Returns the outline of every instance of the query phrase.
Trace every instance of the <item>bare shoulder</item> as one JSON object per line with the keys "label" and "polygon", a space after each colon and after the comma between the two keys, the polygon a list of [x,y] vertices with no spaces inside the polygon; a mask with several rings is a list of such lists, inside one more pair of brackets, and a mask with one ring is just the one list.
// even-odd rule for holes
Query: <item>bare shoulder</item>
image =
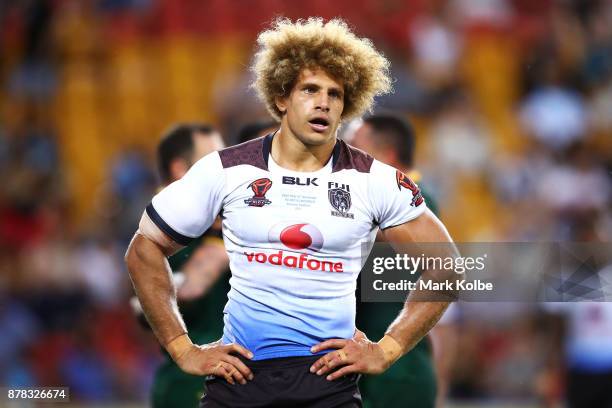
{"label": "bare shoulder", "polygon": [[139,227],[135,235],[139,235],[156,244],[166,256],[169,256],[181,249],[183,246],[177,242],[161,230],[151,219],[145,211],[142,216],[139,223]]}

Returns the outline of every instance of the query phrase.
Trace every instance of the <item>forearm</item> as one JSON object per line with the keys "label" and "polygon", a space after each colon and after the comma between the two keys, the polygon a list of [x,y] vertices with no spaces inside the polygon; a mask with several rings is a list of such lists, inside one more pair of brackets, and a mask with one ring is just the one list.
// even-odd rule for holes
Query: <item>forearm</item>
{"label": "forearm", "polygon": [[[384,347],[386,353],[390,350],[396,359],[412,349],[433,327],[441,317],[451,301],[456,300],[457,293],[451,289],[443,290],[427,290],[417,283],[416,289],[411,291],[400,313],[387,330],[384,340],[388,340],[389,347]],[[457,258],[459,254],[450,236],[441,222],[428,209],[424,214],[414,220],[396,227],[390,228],[384,231],[385,238],[394,248],[399,253],[421,253],[424,258],[439,259]],[[452,282],[457,278],[454,271],[438,267],[424,270],[420,278],[421,281],[430,281],[440,283],[442,288],[446,288],[445,282]]]}
{"label": "forearm", "polygon": [[146,318],[159,341],[166,349],[180,369],[189,374],[202,376],[212,374],[223,377],[233,385],[237,381],[245,385],[246,379],[253,380],[253,374],[243,362],[231,353],[238,354],[250,359],[254,356],[242,346],[235,344],[224,345],[216,342],[205,345],[194,345],[187,335],[187,330],[178,309],[172,275],[166,256],[175,252],[180,247],[156,227],[144,213],[138,231],[130,244],[125,257],[130,277]]}
{"label": "forearm", "polygon": [[[399,346],[399,350],[400,356],[411,350],[436,324],[449,306],[451,301],[456,299],[457,293],[452,290],[440,290],[416,289],[411,291],[400,313],[388,328],[385,334],[395,340]],[[445,282],[452,282],[456,277],[454,271],[428,270],[423,273],[420,280],[427,281],[429,280],[441,284]],[[447,254],[437,256],[456,256],[456,253],[450,252]],[[452,245],[448,248],[454,248]],[[421,286],[417,284],[417,288]]]}
{"label": "forearm", "polygon": [[161,344],[165,347],[173,340],[187,332],[186,328],[178,309],[175,289],[172,279],[172,274],[165,256],[157,244],[137,233],[131,242],[126,255],[127,267],[137,296],[141,304],[145,315],[154,333]]}
{"label": "forearm", "polygon": [[408,298],[402,310],[398,316],[388,328],[385,335],[391,337],[397,342],[401,349],[401,356],[411,350],[435,325],[441,317],[448,306],[450,302],[434,301],[423,301],[415,299],[420,295],[416,293],[411,293]]}

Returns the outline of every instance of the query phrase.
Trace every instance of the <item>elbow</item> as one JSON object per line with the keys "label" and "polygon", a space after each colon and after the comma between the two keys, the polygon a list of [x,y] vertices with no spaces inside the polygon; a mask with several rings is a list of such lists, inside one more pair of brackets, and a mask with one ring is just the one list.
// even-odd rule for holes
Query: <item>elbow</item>
{"label": "elbow", "polygon": [[124,261],[130,274],[130,276],[135,269],[135,265],[139,263],[140,257],[138,254],[138,247],[140,244],[139,234],[135,234],[126,251],[124,255]]}
{"label": "elbow", "polygon": [[133,254],[133,249],[129,246],[126,251],[124,255],[124,261],[127,267],[128,271],[129,272],[131,268],[130,267],[133,262],[132,260],[134,255]]}
{"label": "elbow", "polygon": [[131,255],[132,257],[132,248],[131,243],[126,250],[126,251],[123,258],[126,265],[129,266]]}

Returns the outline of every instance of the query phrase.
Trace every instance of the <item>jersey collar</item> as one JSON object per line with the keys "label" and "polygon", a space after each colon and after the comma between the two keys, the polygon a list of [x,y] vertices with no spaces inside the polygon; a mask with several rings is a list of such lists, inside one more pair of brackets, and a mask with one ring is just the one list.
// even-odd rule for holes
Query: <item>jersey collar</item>
{"label": "jersey collar", "polygon": [[[266,168],[269,168],[269,159],[272,143],[274,136],[278,131],[277,129],[276,131],[265,136],[263,142],[263,157],[265,162]],[[341,141],[336,139],[336,143],[333,150],[332,155],[332,169],[335,169],[338,161],[340,157],[341,149]]]}

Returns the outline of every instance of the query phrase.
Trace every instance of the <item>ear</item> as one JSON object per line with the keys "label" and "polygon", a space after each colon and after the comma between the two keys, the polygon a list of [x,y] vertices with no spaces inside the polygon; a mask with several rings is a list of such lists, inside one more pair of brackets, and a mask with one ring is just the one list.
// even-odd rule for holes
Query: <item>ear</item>
{"label": "ear", "polygon": [[177,180],[183,177],[189,169],[189,165],[188,165],[187,161],[181,158],[178,158],[171,161],[169,169],[172,180]]}
{"label": "ear", "polygon": [[281,113],[281,116],[285,114],[287,110],[287,97],[281,96],[276,96],[275,99],[275,104],[277,108]]}
{"label": "ear", "polygon": [[[402,164],[400,160],[399,154],[396,148],[392,147],[388,146],[390,147],[385,148],[383,152],[385,158],[384,162],[389,164],[397,168],[403,167],[402,166]],[[406,169],[402,168],[402,172]]]}

